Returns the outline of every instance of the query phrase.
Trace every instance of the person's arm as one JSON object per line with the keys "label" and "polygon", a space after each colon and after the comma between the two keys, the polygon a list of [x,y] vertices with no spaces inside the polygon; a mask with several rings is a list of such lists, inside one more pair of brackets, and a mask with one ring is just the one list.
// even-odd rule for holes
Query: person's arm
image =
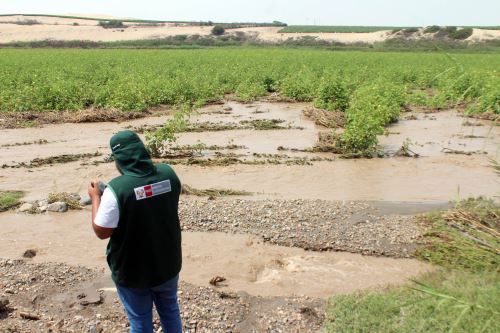
{"label": "person's arm", "polygon": [[102,194],[98,186],[98,182],[94,181],[89,185],[88,189],[88,193],[92,201],[92,226],[94,231],[96,235],[99,239],[105,239],[110,238],[115,228],[109,228],[100,226],[95,223],[97,215],[101,202],[101,198]]}

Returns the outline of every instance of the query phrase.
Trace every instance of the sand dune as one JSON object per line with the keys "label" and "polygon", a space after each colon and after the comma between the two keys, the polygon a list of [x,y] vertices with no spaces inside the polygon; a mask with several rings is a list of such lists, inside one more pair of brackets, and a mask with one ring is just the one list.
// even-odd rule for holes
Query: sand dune
{"label": "sand dune", "polygon": [[[0,17],[0,43],[8,43],[18,41],[64,40],[115,41],[149,39],[160,38],[178,35],[198,35],[203,36],[210,35],[212,26],[190,26],[185,24],[167,23],[156,26],[130,22],[125,22],[126,29],[105,29],[99,26],[99,20],[90,20],[54,17],[13,15]],[[346,43],[354,43],[358,42],[371,43],[383,41],[392,36],[391,30],[368,33],[279,33],[280,27],[249,27],[250,28],[227,29],[228,33],[244,32],[260,40],[270,42],[277,42],[286,40],[290,38],[313,37],[322,40]],[[474,29],[474,34],[467,40],[478,41],[496,39],[500,39],[500,30],[490,30]],[[35,20],[41,24],[29,25],[17,24],[27,20]],[[102,15],[95,15],[99,17],[105,17]]]}

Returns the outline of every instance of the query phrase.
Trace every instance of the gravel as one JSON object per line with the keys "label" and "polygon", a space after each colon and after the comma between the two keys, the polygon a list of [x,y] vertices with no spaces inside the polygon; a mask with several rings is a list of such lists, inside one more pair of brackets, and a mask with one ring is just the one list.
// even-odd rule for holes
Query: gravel
{"label": "gravel", "polygon": [[[102,281],[104,275],[101,271],[55,263],[32,263],[21,260],[0,260],[0,302],[3,306],[0,319],[0,332],[128,332],[128,322],[115,293],[109,292],[100,294],[99,301],[81,304],[82,292],[93,281]],[[317,332],[322,329],[324,318],[324,300],[304,297],[257,297],[242,293],[229,293],[220,291],[213,287],[199,287],[181,282],[179,290],[179,300],[184,332]],[[154,319],[155,333],[161,328],[156,313]]]}
{"label": "gravel", "polygon": [[213,231],[251,234],[261,237],[265,241],[273,244],[317,251],[346,251],[356,253],[397,257],[410,257],[418,247],[423,232],[413,216],[383,215],[375,208],[364,202],[339,202],[316,200],[206,200],[183,199],[180,204],[180,213],[182,228],[187,231]]}

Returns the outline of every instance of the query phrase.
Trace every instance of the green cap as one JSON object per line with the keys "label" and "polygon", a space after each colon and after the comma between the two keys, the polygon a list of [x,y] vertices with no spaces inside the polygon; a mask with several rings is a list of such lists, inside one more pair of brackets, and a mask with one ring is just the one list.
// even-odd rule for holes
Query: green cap
{"label": "green cap", "polygon": [[137,134],[129,130],[121,131],[112,136],[110,140],[110,147],[115,160],[124,175],[139,177],[146,176],[152,174],[155,170],[154,166],[149,153],[141,140]]}

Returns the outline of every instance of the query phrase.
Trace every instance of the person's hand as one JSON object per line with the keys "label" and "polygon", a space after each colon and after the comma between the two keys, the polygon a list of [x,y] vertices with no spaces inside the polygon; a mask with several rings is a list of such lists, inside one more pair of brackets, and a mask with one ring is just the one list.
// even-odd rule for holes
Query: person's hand
{"label": "person's hand", "polygon": [[99,188],[98,181],[91,181],[91,182],[88,187],[88,193],[91,199],[94,200],[95,198],[99,198],[102,195]]}

